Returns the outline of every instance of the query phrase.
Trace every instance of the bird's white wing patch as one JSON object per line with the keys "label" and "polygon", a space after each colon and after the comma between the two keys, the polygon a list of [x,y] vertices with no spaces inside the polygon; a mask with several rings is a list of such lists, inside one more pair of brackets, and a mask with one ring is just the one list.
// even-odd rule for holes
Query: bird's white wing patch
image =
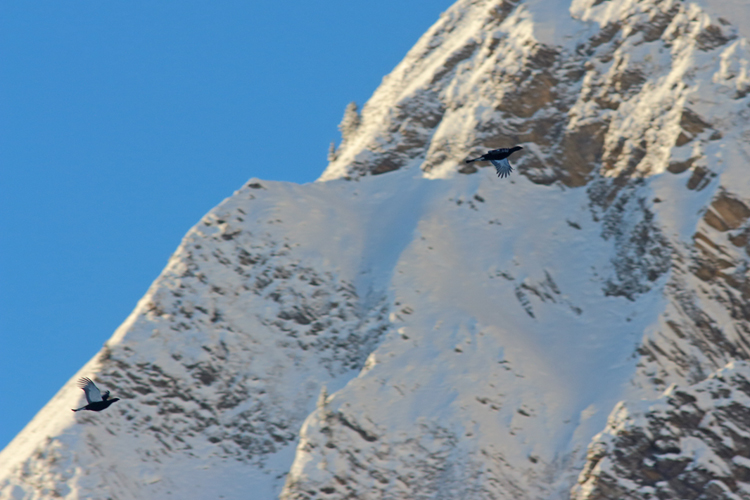
{"label": "bird's white wing patch", "polygon": [[493,165],[495,166],[498,176],[502,178],[509,176],[513,169],[510,164],[507,158],[500,160],[490,160]]}
{"label": "bird's white wing patch", "polygon": [[88,403],[98,402],[102,401],[102,397],[100,391],[93,382],[88,378],[84,377],[78,380],[79,387],[84,390],[86,397]]}

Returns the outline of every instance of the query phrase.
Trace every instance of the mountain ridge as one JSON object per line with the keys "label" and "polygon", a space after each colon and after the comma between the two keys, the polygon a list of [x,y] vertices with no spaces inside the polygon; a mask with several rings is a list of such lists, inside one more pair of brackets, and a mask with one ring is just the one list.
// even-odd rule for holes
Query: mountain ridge
{"label": "mountain ridge", "polygon": [[[253,179],[207,214],[185,237],[162,274],[101,352],[80,371],[124,399],[100,416],[66,414],[81,396],[72,379],[0,455],[0,494],[13,498],[129,498],[210,495],[219,498],[374,498],[570,498],[594,500],[616,493],[624,498],[677,498],[699,485],[714,493],[747,497],[743,423],[700,394],[737,394],[737,411],[743,411],[750,316],[747,311],[750,192],[745,141],[749,53],[741,31],[712,10],[712,2],[574,0],[569,8],[543,1],[460,1],[443,14],[362,108],[348,107],[342,126],[343,139],[318,182],[301,186]],[[500,182],[489,169],[463,166],[463,160],[484,149],[520,144],[526,148],[514,163],[519,172]],[[736,446],[679,417],[682,408],[714,417]],[[671,445],[643,455],[662,421],[672,421]],[[716,455],[713,469],[690,452],[699,447]],[[631,447],[621,429],[637,429],[644,438]],[[691,465],[705,473],[700,482],[688,473]]]}

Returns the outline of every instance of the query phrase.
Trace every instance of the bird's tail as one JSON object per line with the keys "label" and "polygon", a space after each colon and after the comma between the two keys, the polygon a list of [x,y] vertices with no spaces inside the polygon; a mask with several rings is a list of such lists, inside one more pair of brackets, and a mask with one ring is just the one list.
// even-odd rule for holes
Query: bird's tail
{"label": "bird's tail", "polygon": [[80,407],[82,408],[74,409],[70,409],[75,412],[80,411],[85,409],[85,407]]}
{"label": "bird's tail", "polygon": [[496,168],[498,177],[503,178],[508,177],[511,173],[513,170],[513,168],[509,166],[506,168]]}
{"label": "bird's tail", "polygon": [[467,164],[475,161],[479,160],[479,158],[475,158],[475,159],[466,160],[466,162]]}

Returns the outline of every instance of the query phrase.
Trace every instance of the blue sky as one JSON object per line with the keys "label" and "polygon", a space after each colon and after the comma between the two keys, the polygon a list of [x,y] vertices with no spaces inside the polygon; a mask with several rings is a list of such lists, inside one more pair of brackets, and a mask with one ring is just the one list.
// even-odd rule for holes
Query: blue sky
{"label": "blue sky", "polygon": [[11,0],[0,3],[0,324],[0,449],[4,447],[75,372],[101,348],[160,272],[186,232],[200,217],[252,177],[301,183],[314,181],[325,167],[329,142],[340,139],[337,128],[347,102],[363,103],[452,0],[384,0],[372,2],[290,0],[286,2],[230,1],[29,1]]}

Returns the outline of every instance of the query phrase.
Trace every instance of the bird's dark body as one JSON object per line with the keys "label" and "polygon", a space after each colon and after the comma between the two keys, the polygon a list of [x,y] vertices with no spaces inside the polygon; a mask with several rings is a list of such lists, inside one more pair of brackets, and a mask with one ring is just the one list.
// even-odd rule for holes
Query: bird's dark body
{"label": "bird's dark body", "polygon": [[73,410],[74,411],[86,410],[91,411],[99,412],[109,407],[113,403],[120,400],[118,398],[114,398],[112,399],[96,402],[91,403],[81,408]]}
{"label": "bird's dark body", "polygon": [[83,410],[99,412],[109,407],[110,405],[119,400],[119,398],[110,398],[110,391],[106,391],[102,394],[93,382],[89,378],[83,377],[78,382],[79,387],[84,391],[88,403],[86,406],[76,409],[71,410],[75,412]]}
{"label": "bird's dark body", "polygon": [[495,166],[498,176],[503,178],[509,176],[513,169],[510,165],[508,158],[515,152],[524,148],[518,146],[511,148],[502,148],[489,151],[482,156],[474,159],[466,160],[466,163],[470,163],[476,161],[490,161]]}
{"label": "bird's dark body", "polygon": [[470,163],[474,161],[482,161],[503,160],[507,158],[518,150],[523,149],[521,146],[516,146],[511,148],[507,148],[493,149],[492,151],[488,151],[484,154],[478,158],[474,158],[473,160],[466,160],[466,163]]}
{"label": "bird's dark body", "polygon": [[481,157],[466,161],[466,163],[470,163],[474,161],[481,161],[502,160],[507,158],[515,152],[524,148],[517,146],[512,148],[502,148],[490,151]]}

